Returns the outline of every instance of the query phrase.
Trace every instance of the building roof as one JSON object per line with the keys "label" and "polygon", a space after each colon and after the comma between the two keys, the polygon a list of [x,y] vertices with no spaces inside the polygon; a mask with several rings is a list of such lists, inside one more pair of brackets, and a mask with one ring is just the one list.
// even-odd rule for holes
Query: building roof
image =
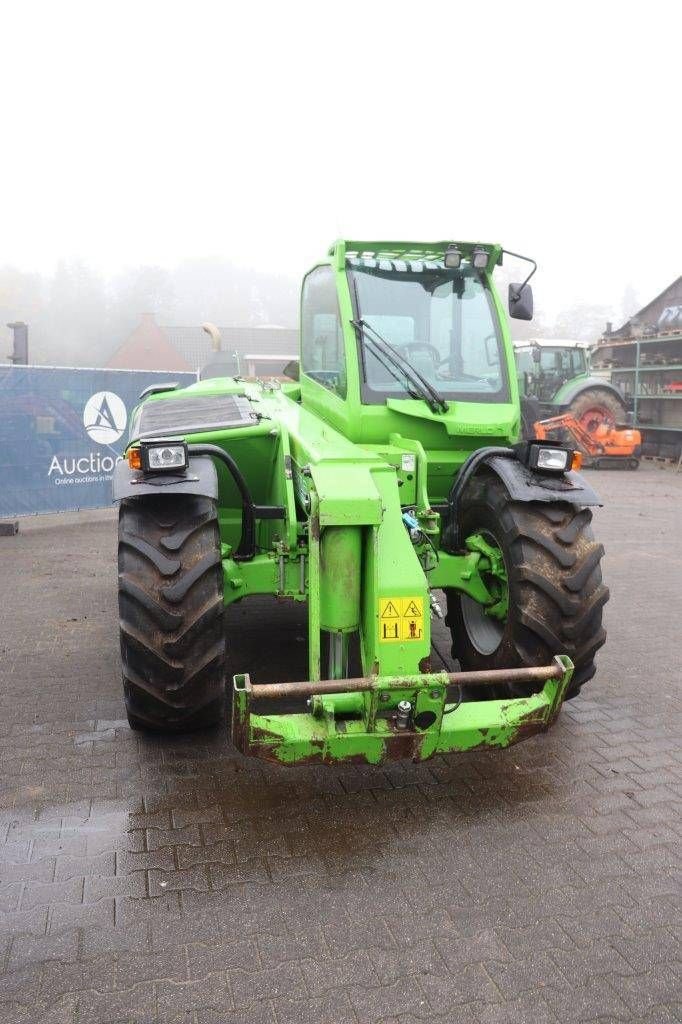
{"label": "building roof", "polygon": [[660,293],[620,327],[605,337],[606,344],[610,338],[627,338],[642,333],[643,329],[648,326],[657,325],[661,314],[667,306],[682,304],[682,275],[671,283]]}
{"label": "building roof", "polygon": [[165,331],[156,323],[153,314],[142,314],[140,323],[108,360],[107,367],[115,369],[133,369],[179,371],[190,371],[195,367],[187,361],[176,347],[172,345]]}
{"label": "building roof", "polygon": [[[227,353],[237,352],[242,356],[249,354],[272,355],[275,361],[279,355],[289,358],[291,353],[298,351],[298,330],[272,325],[264,325],[253,327],[219,327],[222,350]],[[192,368],[197,369],[204,365],[212,358],[213,352],[211,340],[200,326],[169,326],[160,327],[171,344],[186,362],[191,364]]]}
{"label": "building roof", "polygon": [[[214,356],[211,339],[200,326],[158,325],[152,314],[144,314],[139,325],[115,352],[107,364],[113,368],[180,370],[188,371],[197,370],[211,361]],[[231,353],[238,352],[242,357],[248,354],[271,355],[275,364],[282,355],[282,365],[298,350],[298,330],[275,325],[265,325],[253,327],[220,327],[222,352]]]}

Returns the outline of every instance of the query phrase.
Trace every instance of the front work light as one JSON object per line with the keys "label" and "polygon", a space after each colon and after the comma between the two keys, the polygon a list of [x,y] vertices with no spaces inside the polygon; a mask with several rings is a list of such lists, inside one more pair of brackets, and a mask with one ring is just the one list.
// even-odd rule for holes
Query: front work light
{"label": "front work light", "polygon": [[188,451],[186,441],[176,438],[162,438],[150,440],[141,439],[140,444],[141,468],[143,472],[182,472],[188,468]]}
{"label": "front work light", "polygon": [[544,443],[537,440],[521,441],[513,447],[519,460],[532,470],[547,473],[563,473],[580,466],[580,453],[576,452],[561,444],[555,443]]}
{"label": "front work light", "polygon": [[488,251],[478,247],[473,250],[472,257],[472,262],[475,269],[482,270],[487,269],[489,257]]}
{"label": "front work light", "polygon": [[538,447],[536,450],[537,455],[536,464],[536,469],[557,472],[563,472],[570,468],[572,457],[572,452],[557,448],[548,448]]}
{"label": "front work light", "polygon": [[462,253],[456,245],[450,244],[447,248],[444,255],[444,264],[447,269],[459,270],[462,258]]}

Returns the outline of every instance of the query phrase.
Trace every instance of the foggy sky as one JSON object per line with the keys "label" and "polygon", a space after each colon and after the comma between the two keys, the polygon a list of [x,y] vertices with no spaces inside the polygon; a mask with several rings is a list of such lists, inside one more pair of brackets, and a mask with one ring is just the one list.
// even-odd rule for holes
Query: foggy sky
{"label": "foggy sky", "polygon": [[109,2],[23,2],[4,7],[0,75],[3,99],[0,263],[49,272],[59,258],[81,258],[108,275],[144,263],[166,266],[205,254],[299,276],[335,237],[490,240],[537,258],[536,300],[553,312],[577,301],[619,306],[626,285],[632,284],[643,304],[681,272],[679,253],[679,88],[676,82],[681,18],[669,3],[489,3],[347,0],[343,3]]}

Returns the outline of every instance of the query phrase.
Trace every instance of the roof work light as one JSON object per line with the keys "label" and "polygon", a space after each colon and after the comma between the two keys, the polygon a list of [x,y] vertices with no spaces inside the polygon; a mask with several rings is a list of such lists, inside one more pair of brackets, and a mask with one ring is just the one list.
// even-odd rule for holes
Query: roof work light
{"label": "roof work light", "polygon": [[452,269],[457,270],[460,266],[462,258],[462,254],[459,248],[454,244],[449,244],[444,255],[444,264],[447,269]]}
{"label": "roof work light", "polygon": [[482,270],[487,269],[489,259],[489,255],[487,251],[477,246],[473,251],[472,256],[472,263],[475,269]]}

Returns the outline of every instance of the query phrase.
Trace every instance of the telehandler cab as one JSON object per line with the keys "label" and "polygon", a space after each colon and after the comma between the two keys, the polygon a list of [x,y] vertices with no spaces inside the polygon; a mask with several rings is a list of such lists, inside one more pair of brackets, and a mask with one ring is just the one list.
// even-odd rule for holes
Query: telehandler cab
{"label": "telehandler cab", "polygon": [[[512,342],[492,276],[505,251],[495,244],[338,241],[302,281],[299,365],[288,371],[299,380],[251,382],[238,378],[211,378],[180,390],[155,388],[133,412],[126,458],[117,464],[113,497],[120,502],[119,591],[124,696],[131,726],[164,732],[186,731],[223,721],[229,641],[223,623],[224,606],[260,593],[307,603],[308,680],[263,685],[240,673],[229,688],[233,741],[242,752],[287,764],[427,758],[437,753],[507,746],[552,725],[563,700],[572,697],[595,672],[594,656],[606,637],[600,620],[608,592],[601,579],[602,546],[592,539],[590,507],[600,503],[590,486],[571,469],[573,452],[558,442],[520,441],[520,406]],[[431,615],[439,612],[438,590],[444,590],[457,672],[440,671],[432,664]],[[533,316],[529,279],[509,289],[510,316]],[[348,679],[349,644],[358,646],[362,675]]]}

